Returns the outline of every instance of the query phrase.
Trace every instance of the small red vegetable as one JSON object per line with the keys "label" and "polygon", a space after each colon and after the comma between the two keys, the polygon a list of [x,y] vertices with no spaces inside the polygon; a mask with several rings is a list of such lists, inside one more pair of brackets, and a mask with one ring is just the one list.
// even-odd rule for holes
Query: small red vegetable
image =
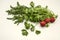
{"label": "small red vegetable", "polygon": [[47,23],[51,22],[50,21],[50,18],[46,18],[44,21]]}
{"label": "small red vegetable", "polygon": [[50,21],[52,24],[55,20],[55,18],[53,16],[51,19],[50,17]]}
{"label": "small red vegetable", "polygon": [[45,21],[41,21],[40,24],[43,28],[46,24],[46,22]]}

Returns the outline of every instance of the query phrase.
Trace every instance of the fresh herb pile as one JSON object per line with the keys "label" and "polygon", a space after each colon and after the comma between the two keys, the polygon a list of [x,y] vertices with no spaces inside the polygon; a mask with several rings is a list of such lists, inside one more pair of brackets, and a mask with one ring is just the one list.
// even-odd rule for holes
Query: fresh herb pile
{"label": "fresh herb pile", "polygon": [[[42,32],[38,30],[35,30],[35,26],[30,23],[28,23],[28,21],[33,22],[33,23],[40,23],[41,27],[48,27],[49,26],[49,23],[52,23],[55,22],[56,18],[57,18],[57,15],[54,14],[52,11],[48,9],[48,6],[45,7],[43,7],[41,5],[35,6],[33,2],[30,3],[30,7],[27,7],[27,6],[21,5],[19,4],[19,2],[17,2],[17,6],[14,7],[13,6],[10,6],[11,8],[10,10],[8,10],[6,12],[8,12],[8,15],[12,15],[13,17],[10,18],[6,18],[10,20],[13,20],[14,21],[14,24],[17,24],[18,25],[20,23],[24,22],[25,28],[21,30],[22,31],[22,35],[27,36],[28,35],[28,31],[27,30],[31,30],[33,32],[35,31],[35,33],[38,35],[39,34]],[[24,21],[25,21],[25,22]]]}

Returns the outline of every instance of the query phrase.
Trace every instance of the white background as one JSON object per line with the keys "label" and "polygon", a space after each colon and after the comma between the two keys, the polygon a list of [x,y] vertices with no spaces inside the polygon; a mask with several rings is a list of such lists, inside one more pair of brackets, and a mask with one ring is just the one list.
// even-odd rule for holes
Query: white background
{"label": "white background", "polygon": [[[60,0],[4,0],[0,0],[0,40],[60,40]],[[9,16],[8,15],[5,11],[11,8],[9,7],[10,5],[15,6],[16,6],[16,2],[18,1],[21,5],[31,6],[28,4],[32,1],[36,4],[34,5],[41,5],[45,7],[47,4],[49,8],[49,9],[53,11],[55,14],[58,14],[58,18],[57,19],[54,23],[50,24],[51,25],[47,28],[42,28],[38,25],[40,24],[37,24],[36,29],[37,29],[41,30],[41,34],[40,35],[36,35],[34,32],[30,32],[29,30],[29,34],[26,38],[26,36],[22,36],[21,33],[21,29],[25,28],[24,27],[23,23],[20,23],[17,27],[16,23],[15,25],[13,21],[5,19]]]}

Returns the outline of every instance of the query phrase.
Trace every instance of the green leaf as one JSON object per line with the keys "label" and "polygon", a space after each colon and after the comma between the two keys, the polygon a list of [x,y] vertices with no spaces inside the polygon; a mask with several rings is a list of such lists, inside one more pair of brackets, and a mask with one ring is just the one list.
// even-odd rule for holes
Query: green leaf
{"label": "green leaf", "polygon": [[26,22],[24,24],[26,29],[29,29],[30,28],[30,24]]}
{"label": "green leaf", "polygon": [[29,29],[33,32],[35,29],[35,25],[34,27],[31,23],[31,28]]}
{"label": "green leaf", "polygon": [[44,26],[49,27],[49,23],[48,23]]}
{"label": "green leaf", "polygon": [[46,10],[48,7],[49,6],[46,6]]}
{"label": "green leaf", "polygon": [[20,6],[19,2],[17,2],[17,6]]}
{"label": "green leaf", "polygon": [[19,18],[18,19],[19,22],[23,22],[24,19],[21,17]]}
{"label": "green leaf", "polygon": [[14,24],[18,24],[20,22],[16,21],[15,20]]}
{"label": "green leaf", "polygon": [[41,33],[41,31],[36,30],[35,32],[37,35]]}
{"label": "green leaf", "polygon": [[14,9],[15,8],[10,5],[10,8]]}
{"label": "green leaf", "polygon": [[14,24],[18,24],[17,25],[22,22],[23,22],[23,18],[21,17],[19,17],[16,19],[17,18],[13,19],[13,21],[16,20],[14,23]]}
{"label": "green leaf", "polygon": [[23,36],[27,36],[28,34],[28,32],[24,29],[22,29],[22,34]]}
{"label": "green leaf", "polygon": [[14,18],[7,18],[8,20],[12,20]]}
{"label": "green leaf", "polygon": [[34,6],[33,0],[30,4],[31,7],[35,7]]}
{"label": "green leaf", "polygon": [[29,18],[27,15],[24,15],[24,18],[27,22]]}
{"label": "green leaf", "polygon": [[59,17],[57,16],[59,15],[55,15],[55,18]]}

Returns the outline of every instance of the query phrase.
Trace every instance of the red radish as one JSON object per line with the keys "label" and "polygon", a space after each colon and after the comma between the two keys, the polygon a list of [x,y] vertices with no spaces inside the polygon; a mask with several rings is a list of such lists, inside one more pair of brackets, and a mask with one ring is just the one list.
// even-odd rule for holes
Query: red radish
{"label": "red radish", "polygon": [[40,24],[43,28],[46,24],[46,22],[45,21],[41,21]]}
{"label": "red radish", "polygon": [[46,18],[44,21],[47,23],[51,22],[50,21],[50,18]]}
{"label": "red radish", "polygon": [[55,20],[55,18],[53,16],[51,19],[50,17],[50,21],[52,24]]}

